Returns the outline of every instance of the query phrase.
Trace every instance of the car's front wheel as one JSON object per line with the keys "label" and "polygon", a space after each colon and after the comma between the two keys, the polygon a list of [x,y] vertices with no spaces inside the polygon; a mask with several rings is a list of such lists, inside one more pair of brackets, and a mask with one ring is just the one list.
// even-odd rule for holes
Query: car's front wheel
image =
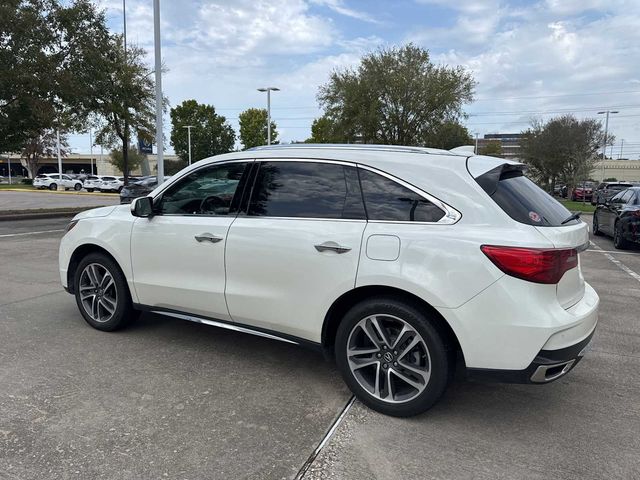
{"label": "car's front wheel", "polygon": [[336,362],[346,383],[361,401],[373,409],[385,414],[402,417],[416,415],[429,409],[442,395],[447,385],[454,367],[454,360],[442,336],[435,327],[432,319],[419,309],[412,305],[393,298],[378,298],[358,303],[346,314],[338,328],[335,345]]}
{"label": "car's front wheel", "polygon": [[613,241],[615,249],[625,249],[629,248],[629,242],[625,239],[623,235],[622,226],[620,222],[616,222],[614,229],[614,234]]}
{"label": "car's front wheel", "polygon": [[74,289],[77,304],[85,320],[94,328],[105,331],[112,331],[124,327],[138,315],[133,308],[126,280],[116,263],[106,255],[99,253],[92,253],[83,258],[78,265],[74,279]]}
{"label": "car's front wheel", "polygon": [[602,232],[599,228],[599,224],[597,212],[598,211],[594,212],[593,221],[593,234],[597,236],[603,235],[602,234]]}
{"label": "car's front wheel", "polygon": [[57,184],[53,183],[49,185],[49,189],[52,190],[57,190]]}
{"label": "car's front wheel", "polygon": [[74,186],[74,190],[79,191],[82,189],[82,184],[78,183],[77,182]]}

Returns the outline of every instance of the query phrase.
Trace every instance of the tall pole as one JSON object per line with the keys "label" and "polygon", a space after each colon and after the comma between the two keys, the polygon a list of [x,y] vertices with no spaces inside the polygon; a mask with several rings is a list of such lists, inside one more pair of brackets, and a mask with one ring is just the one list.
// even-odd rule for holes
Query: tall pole
{"label": "tall pole", "polygon": [[157,168],[158,184],[162,184],[164,180],[163,142],[162,96],[161,71],[160,17],[160,4],[159,0],[153,0],[154,16],[154,36],[155,58],[155,78],[156,100],[156,134],[157,156]]}
{"label": "tall pole", "polygon": [[603,141],[602,164],[602,181],[604,181],[605,175],[606,148],[608,136],[608,132],[609,114],[616,114],[620,111],[612,111],[606,110],[608,111],[602,111],[598,112],[598,115],[602,114],[606,114],[605,121],[605,129]]}
{"label": "tall pole", "polygon": [[61,184],[62,178],[62,163],[60,145],[60,135],[59,128],[56,129],[57,141],[57,152],[58,168],[59,178],[58,185],[58,189],[64,189]]}
{"label": "tall pole", "polygon": [[11,161],[10,154],[7,154],[8,166],[8,171],[9,183],[11,186],[12,182],[11,165]]}
{"label": "tall pole", "polygon": [[261,92],[267,92],[267,145],[271,145],[271,126],[270,103],[270,91],[279,91],[280,89],[276,87],[264,87],[256,89]]}
{"label": "tall pole", "polygon": [[474,154],[477,155],[478,153],[478,132],[475,132],[475,145]]}
{"label": "tall pole", "polygon": [[[128,116],[129,112],[127,102],[127,96],[125,91],[125,103],[124,107],[125,112],[123,134],[123,169],[124,185],[128,186],[129,166],[128,162],[129,140],[128,135],[129,131]],[[127,45],[126,22],[126,0],[123,0],[123,38],[124,54],[125,72],[127,72]]]}
{"label": "tall pole", "polygon": [[188,164],[190,165],[192,164],[191,145],[191,129],[195,126],[192,125],[182,126],[188,130]]}
{"label": "tall pole", "polygon": [[620,150],[619,159],[623,159],[622,158],[623,151],[624,139],[621,139],[621,145]]}
{"label": "tall pole", "polygon": [[93,144],[92,133],[92,129],[89,129],[90,141],[90,172],[92,176],[93,174],[94,169],[93,166]]}

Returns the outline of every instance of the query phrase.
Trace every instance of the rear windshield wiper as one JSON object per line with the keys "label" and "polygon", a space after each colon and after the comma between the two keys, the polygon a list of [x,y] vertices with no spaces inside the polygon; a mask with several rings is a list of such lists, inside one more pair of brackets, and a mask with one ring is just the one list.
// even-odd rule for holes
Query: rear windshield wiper
{"label": "rear windshield wiper", "polygon": [[581,213],[582,212],[576,212],[574,213],[563,221],[562,220],[561,225],[563,225],[573,220],[577,220],[580,217]]}

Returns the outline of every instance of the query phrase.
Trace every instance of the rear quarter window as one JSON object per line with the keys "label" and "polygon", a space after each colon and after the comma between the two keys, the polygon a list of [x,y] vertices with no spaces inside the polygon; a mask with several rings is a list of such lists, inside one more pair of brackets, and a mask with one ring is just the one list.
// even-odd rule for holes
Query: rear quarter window
{"label": "rear quarter window", "polygon": [[[480,176],[476,180],[502,210],[517,222],[529,225],[544,227],[553,227],[562,226],[562,222],[571,216],[571,212],[527,177],[520,168],[507,168],[503,165]],[[572,220],[564,225],[575,225],[580,220]]]}

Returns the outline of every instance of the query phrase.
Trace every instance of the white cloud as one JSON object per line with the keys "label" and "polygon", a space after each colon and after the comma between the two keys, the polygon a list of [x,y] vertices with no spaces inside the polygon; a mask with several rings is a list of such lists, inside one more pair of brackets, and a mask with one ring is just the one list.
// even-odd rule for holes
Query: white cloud
{"label": "white cloud", "polygon": [[352,9],[346,6],[342,0],[310,0],[313,4],[325,6],[330,9],[339,14],[359,20],[376,24],[382,23],[366,12],[365,11]]}

